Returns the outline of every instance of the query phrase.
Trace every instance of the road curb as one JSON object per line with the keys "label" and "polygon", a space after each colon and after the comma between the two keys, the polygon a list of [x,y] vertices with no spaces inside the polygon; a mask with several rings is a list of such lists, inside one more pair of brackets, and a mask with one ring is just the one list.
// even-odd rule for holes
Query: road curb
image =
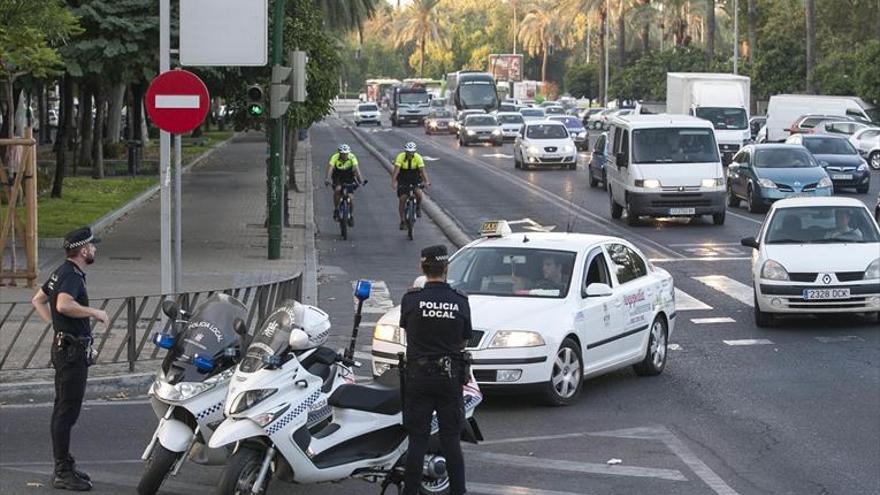
{"label": "road curb", "polygon": [[[423,191],[423,195],[422,208],[440,229],[449,240],[459,248],[469,243],[473,240],[444,209],[431,199],[427,193]],[[384,156],[358,131],[346,123],[346,127],[363,147],[379,161],[389,174],[393,173],[394,166],[388,158]]]}
{"label": "road curb", "polygon": [[309,136],[304,142],[308,142],[308,147],[304,161],[305,171],[305,192],[306,196],[305,205],[305,264],[303,272],[303,281],[302,290],[303,304],[318,305],[318,296],[316,238],[316,223],[314,213],[314,189],[312,163],[311,141]]}
{"label": "road curb", "polygon": [[[155,372],[88,378],[85,394],[85,400],[129,398],[145,395],[156,376]],[[31,382],[0,383],[0,404],[12,404],[45,403],[54,401],[55,397],[54,381],[35,381]]]}

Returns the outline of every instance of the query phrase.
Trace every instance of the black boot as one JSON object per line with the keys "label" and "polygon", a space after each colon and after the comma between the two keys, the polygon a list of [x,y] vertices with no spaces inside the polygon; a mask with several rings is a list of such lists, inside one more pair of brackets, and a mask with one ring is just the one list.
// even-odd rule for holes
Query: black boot
{"label": "black boot", "polygon": [[338,213],[338,209],[334,209],[333,212],[333,219],[334,221],[338,221],[339,217]]}
{"label": "black boot", "polygon": [[73,465],[68,459],[60,461],[56,461],[52,486],[57,489],[61,489],[75,491],[87,491],[91,490],[92,486],[91,482],[81,478],[73,471]]}
{"label": "black boot", "polygon": [[76,468],[75,459],[71,456],[67,456],[70,463],[71,469],[77,477],[83,480],[90,482],[91,480],[90,476],[85,472]]}

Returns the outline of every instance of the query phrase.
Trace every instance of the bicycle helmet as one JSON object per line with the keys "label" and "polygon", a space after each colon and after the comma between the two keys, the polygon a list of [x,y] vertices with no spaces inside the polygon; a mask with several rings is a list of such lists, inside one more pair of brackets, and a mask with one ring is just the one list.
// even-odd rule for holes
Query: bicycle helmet
{"label": "bicycle helmet", "polygon": [[417,151],[417,147],[415,143],[413,142],[407,142],[404,147],[404,151],[407,152],[413,152],[413,153]]}
{"label": "bicycle helmet", "polygon": [[338,152],[341,153],[350,153],[351,150],[350,149],[349,145],[345,144],[341,144],[338,148]]}

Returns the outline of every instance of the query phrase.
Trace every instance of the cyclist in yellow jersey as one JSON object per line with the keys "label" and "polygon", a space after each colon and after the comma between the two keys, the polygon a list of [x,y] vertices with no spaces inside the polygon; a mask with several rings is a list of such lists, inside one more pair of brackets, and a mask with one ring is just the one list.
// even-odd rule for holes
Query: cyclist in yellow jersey
{"label": "cyclist in yellow jersey", "polygon": [[[404,148],[404,151],[398,154],[394,162],[395,167],[392,176],[392,188],[396,189],[399,200],[399,204],[400,230],[406,230],[406,224],[404,220],[404,212],[406,197],[411,185],[420,185],[429,186],[430,182],[427,175],[424,161],[421,155],[417,153],[417,148],[415,142],[407,142]],[[417,216],[421,217],[421,210],[422,194],[421,189],[417,187],[415,190],[417,201]]]}
{"label": "cyclist in yellow jersey", "polygon": [[[358,161],[355,155],[351,152],[350,147],[346,144],[341,144],[337,152],[330,157],[325,181],[325,185],[333,185],[334,190],[333,215],[334,221],[338,220],[338,205],[342,195],[342,188],[344,184],[351,184],[355,183],[360,184],[364,182],[358,166]],[[353,207],[352,209],[349,223],[353,223]]]}

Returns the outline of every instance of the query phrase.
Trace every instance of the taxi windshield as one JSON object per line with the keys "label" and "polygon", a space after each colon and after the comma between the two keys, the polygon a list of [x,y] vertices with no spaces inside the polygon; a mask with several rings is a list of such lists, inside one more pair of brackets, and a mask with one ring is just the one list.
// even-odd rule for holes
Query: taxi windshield
{"label": "taxi windshield", "polygon": [[252,373],[264,368],[267,364],[267,359],[277,355],[282,361],[289,348],[290,334],[298,321],[302,321],[302,317],[304,309],[302,305],[295,301],[286,301],[269,315],[255,334],[254,338],[247,350],[239,368],[241,372]]}
{"label": "taxi windshield", "polygon": [[567,295],[571,279],[576,253],[568,251],[501,247],[476,247],[459,252],[451,259],[449,267],[449,282],[454,288],[463,290],[469,294],[477,295],[552,298],[563,298]]}
{"label": "taxi windshield", "polygon": [[778,209],[771,219],[767,227],[766,244],[819,244],[842,243],[873,243],[880,242],[877,228],[867,209],[860,207],[828,206],[813,206],[809,207],[791,207]]}

